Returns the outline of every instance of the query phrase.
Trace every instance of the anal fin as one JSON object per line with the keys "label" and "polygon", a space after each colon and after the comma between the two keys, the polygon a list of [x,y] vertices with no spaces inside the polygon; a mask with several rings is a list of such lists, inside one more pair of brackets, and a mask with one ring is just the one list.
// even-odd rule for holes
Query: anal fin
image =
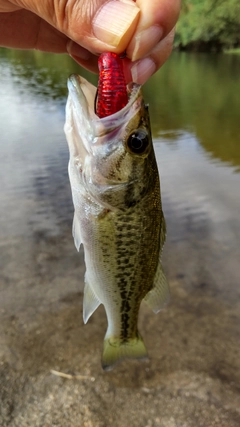
{"label": "anal fin", "polygon": [[162,268],[161,262],[159,260],[159,262],[154,280],[153,288],[148,292],[144,299],[144,300],[152,310],[154,313],[158,313],[169,301],[170,297],[170,292],[168,283],[165,275]]}
{"label": "anal fin", "polygon": [[86,280],[85,285],[84,291],[83,306],[83,320],[85,324],[86,324],[88,320],[101,303],[95,294],[88,282]]}

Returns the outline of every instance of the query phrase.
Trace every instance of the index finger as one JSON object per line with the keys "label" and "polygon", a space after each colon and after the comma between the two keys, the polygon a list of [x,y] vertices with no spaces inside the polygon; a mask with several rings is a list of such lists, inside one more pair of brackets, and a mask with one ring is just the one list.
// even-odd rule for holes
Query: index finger
{"label": "index finger", "polygon": [[136,5],[140,8],[141,12],[139,21],[134,34],[128,47],[127,48],[127,56],[135,61],[147,55],[161,40],[165,38],[168,33],[173,29],[176,24],[180,10],[181,0],[137,0]]}

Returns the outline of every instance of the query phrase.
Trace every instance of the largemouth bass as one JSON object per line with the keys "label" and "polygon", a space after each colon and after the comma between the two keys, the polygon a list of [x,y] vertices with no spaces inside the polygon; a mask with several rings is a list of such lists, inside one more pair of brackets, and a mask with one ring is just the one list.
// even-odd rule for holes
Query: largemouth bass
{"label": "largemouth bass", "polygon": [[104,369],[109,370],[119,361],[125,358],[147,358],[147,351],[137,327],[140,304],[143,299],[156,314],[169,299],[169,289],[160,260],[161,251],[165,240],[166,230],[161,204],[159,175],[152,142],[148,110],[143,100],[141,86],[133,83],[128,85],[128,104],[116,113],[100,119],[94,112],[94,102],[96,94],[96,88],[80,76],[72,75],[68,81],[69,94],[66,109],[65,131],[70,151],[69,174],[74,206],[73,235],[77,251],[83,243],[86,267],[83,306],[83,318],[85,324],[100,304],[104,305],[108,322],[108,326],[104,341],[102,363]]}

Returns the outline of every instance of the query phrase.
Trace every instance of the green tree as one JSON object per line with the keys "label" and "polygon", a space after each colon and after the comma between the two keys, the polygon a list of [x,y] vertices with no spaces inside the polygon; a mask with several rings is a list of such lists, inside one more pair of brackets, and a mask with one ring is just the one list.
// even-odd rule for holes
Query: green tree
{"label": "green tree", "polygon": [[192,48],[206,50],[210,50],[215,49],[219,50],[226,47],[235,47],[240,45],[240,0],[183,0],[181,15],[177,27],[176,33],[175,46],[185,48]]}

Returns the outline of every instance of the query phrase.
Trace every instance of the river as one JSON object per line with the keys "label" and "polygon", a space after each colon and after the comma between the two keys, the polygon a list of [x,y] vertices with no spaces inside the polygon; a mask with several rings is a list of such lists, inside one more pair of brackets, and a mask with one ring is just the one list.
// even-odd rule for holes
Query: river
{"label": "river", "polygon": [[[156,316],[145,305],[141,307],[139,326],[149,352],[150,362],[126,361],[108,373],[103,373],[100,364],[102,344],[106,326],[104,310],[100,307],[84,327],[82,319],[82,297],[84,270],[83,253],[76,253],[71,234],[73,209],[67,171],[68,149],[63,130],[67,92],[66,81],[69,74],[76,71],[96,83],[96,77],[88,74],[66,56],[1,49],[0,56],[0,277],[0,426],[27,426],[122,427],[127,423],[132,427],[239,427],[240,423],[240,136],[240,56],[174,53],[163,67],[144,87],[145,100],[149,103],[153,138],[160,173],[163,208],[167,224],[167,240],[163,253],[163,264],[171,289],[171,303]],[[53,374],[52,370],[67,374],[67,379]]]}

